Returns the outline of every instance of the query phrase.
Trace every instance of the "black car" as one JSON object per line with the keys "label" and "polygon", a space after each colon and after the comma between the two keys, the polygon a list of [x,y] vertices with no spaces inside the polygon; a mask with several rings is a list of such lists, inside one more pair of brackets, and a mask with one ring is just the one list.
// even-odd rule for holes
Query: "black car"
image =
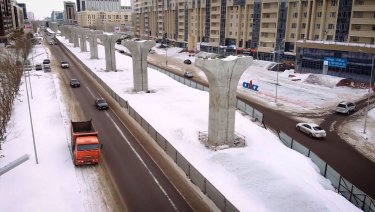
{"label": "black car", "polygon": [[44,59],[43,62],[43,64],[50,64],[50,59]]}
{"label": "black car", "polygon": [[183,61],[185,62],[183,63],[188,64],[192,64],[191,60],[187,59]]}
{"label": "black car", "polygon": [[43,66],[40,64],[36,64],[35,66],[35,70],[43,70]]}
{"label": "black car", "polygon": [[70,86],[73,87],[80,87],[80,83],[79,80],[75,79],[71,79],[70,82]]}
{"label": "black car", "polygon": [[119,50],[120,53],[125,54],[125,51],[123,50]]}
{"label": "black car", "polygon": [[95,100],[95,104],[98,109],[101,110],[105,110],[109,108],[108,104],[104,98],[96,98]]}

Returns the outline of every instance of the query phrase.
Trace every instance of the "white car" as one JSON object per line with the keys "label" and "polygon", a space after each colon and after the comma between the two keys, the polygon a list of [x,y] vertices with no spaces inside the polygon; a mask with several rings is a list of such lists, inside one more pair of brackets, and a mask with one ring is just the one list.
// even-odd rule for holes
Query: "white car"
{"label": "white car", "polygon": [[336,110],[337,113],[347,114],[349,115],[350,113],[355,111],[356,107],[354,103],[350,102],[342,101],[344,102],[341,102],[337,105]]}
{"label": "white car", "polygon": [[69,68],[69,63],[66,61],[62,61],[61,64],[61,68]]}
{"label": "white car", "polygon": [[296,129],[299,131],[303,132],[307,134],[311,137],[322,138],[326,137],[326,131],[322,129],[319,125],[312,123],[299,123],[296,125]]}

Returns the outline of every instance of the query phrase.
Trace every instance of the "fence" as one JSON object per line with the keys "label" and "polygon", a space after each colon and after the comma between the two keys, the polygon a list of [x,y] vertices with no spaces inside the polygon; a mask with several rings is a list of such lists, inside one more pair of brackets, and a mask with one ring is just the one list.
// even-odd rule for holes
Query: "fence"
{"label": "fence", "polygon": [[[185,158],[172,146],[170,142],[166,139],[159,133],[140,115],[130,106],[126,100],[121,97],[114,91],[88,67],[75,55],[71,53],[69,49],[64,46],[66,45],[61,45],[65,51],[66,51],[73,57],[75,61],[78,61],[93,78],[119,103],[121,107],[126,108],[129,114],[157,143],[173,160],[185,173],[192,183],[199,187],[201,191],[211,199],[221,211],[230,212],[239,212],[239,210],[217,189],[193,166],[189,162],[186,158]],[[201,87],[198,84],[197,87]],[[206,88],[202,88],[203,91]]]}
{"label": "fence", "polygon": [[337,191],[339,193],[359,208],[366,212],[375,212],[375,201],[344,178],[328,164],[317,156],[316,154],[283,132],[281,130],[278,134],[280,139],[283,144],[292,149],[310,158],[318,167],[320,171],[321,175],[330,180],[333,186]]}

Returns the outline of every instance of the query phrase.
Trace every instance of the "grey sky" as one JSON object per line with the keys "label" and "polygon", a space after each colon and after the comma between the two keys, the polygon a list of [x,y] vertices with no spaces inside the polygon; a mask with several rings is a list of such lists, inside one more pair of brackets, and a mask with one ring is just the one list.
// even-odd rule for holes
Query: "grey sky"
{"label": "grey sky", "polygon": [[[63,9],[63,4],[64,0],[19,0],[16,2],[21,3],[25,3],[26,5],[27,12],[33,12],[35,16],[36,19],[42,19],[46,17],[50,17],[52,11],[62,11]],[[121,0],[121,5],[130,5],[130,0]],[[69,1],[76,2],[76,0],[75,0],[71,0]]]}

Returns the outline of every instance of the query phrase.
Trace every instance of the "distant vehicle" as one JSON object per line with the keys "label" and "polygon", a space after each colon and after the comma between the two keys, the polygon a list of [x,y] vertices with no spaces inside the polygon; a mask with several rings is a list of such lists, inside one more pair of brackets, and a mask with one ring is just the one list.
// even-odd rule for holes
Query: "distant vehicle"
{"label": "distant vehicle", "polygon": [[25,64],[24,67],[24,71],[31,71],[32,70],[32,66],[28,64]]}
{"label": "distant vehicle", "polygon": [[36,64],[35,66],[35,70],[43,70],[43,66],[40,64]]}
{"label": "distant vehicle", "polygon": [[184,76],[188,78],[192,78],[193,76],[192,72],[188,71],[187,70],[184,74]]}
{"label": "distant vehicle", "polygon": [[267,65],[267,69],[270,71],[276,71],[283,72],[287,69],[286,66],[280,63],[271,63],[268,67]]}
{"label": "distant vehicle", "polygon": [[61,68],[69,68],[69,63],[66,61],[62,61],[61,64]]}
{"label": "distant vehicle", "polygon": [[43,64],[44,73],[45,72],[51,72],[51,68],[50,64]]}
{"label": "distant vehicle", "polygon": [[282,62],[283,66],[287,69],[295,69],[295,65],[294,61],[287,60]]}
{"label": "distant vehicle", "polygon": [[80,87],[80,83],[78,79],[71,79],[70,82],[70,86],[74,88],[75,87]]}
{"label": "distant vehicle", "polygon": [[93,164],[98,164],[100,156],[100,150],[104,146],[99,142],[98,137],[98,133],[95,129],[91,120],[88,121],[84,121],[78,122],[71,121],[71,147],[73,158],[73,162],[76,166],[80,165]]}
{"label": "distant vehicle", "polygon": [[123,50],[119,50],[119,53],[125,54],[125,51]]}
{"label": "distant vehicle", "polygon": [[350,102],[345,101],[341,102],[337,105],[336,110],[337,113],[348,114],[348,115],[352,112],[354,112],[356,108],[355,104],[351,102]]}
{"label": "distant vehicle", "polygon": [[183,61],[185,62],[183,63],[188,64],[192,64],[191,60],[187,59]]}
{"label": "distant vehicle", "polygon": [[151,49],[149,51],[150,54],[154,54],[155,52],[155,50]]}
{"label": "distant vehicle", "polygon": [[322,129],[319,125],[312,123],[299,123],[296,125],[296,129],[299,131],[303,132],[307,134],[311,137],[319,138],[323,138],[326,137],[326,131]]}
{"label": "distant vehicle", "polygon": [[116,40],[116,44],[121,44],[121,43],[123,39],[124,38],[120,38]]}
{"label": "distant vehicle", "polygon": [[51,45],[55,45],[55,41],[53,40],[48,40],[48,44]]}
{"label": "distant vehicle", "polygon": [[44,59],[43,62],[43,64],[50,64],[50,59]]}
{"label": "distant vehicle", "polygon": [[101,110],[105,110],[109,108],[108,104],[104,98],[96,98],[95,100],[95,104],[98,109]]}

